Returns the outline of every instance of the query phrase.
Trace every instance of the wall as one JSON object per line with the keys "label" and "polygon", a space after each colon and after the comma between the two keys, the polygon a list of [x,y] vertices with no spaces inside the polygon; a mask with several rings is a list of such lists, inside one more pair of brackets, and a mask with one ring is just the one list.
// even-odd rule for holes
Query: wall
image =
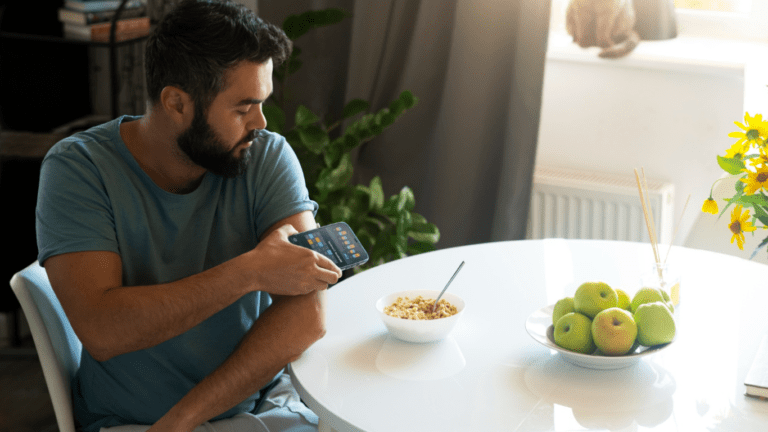
{"label": "wall", "polygon": [[[648,178],[672,182],[676,193],[674,214],[676,222],[690,193],[691,197],[674,244],[743,255],[735,245],[731,245],[724,217],[718,224],[701,212],[701,204],[709,195],[710,185],[723,174],[716,162],[716,155],[723,154],[734,140],[727,133],[737,130],[734,121],[743,120],[745,105],[745,84],[753,85],[747,77],[747,64],[734,52],[719,57],[717,46],[682,38],[670,41],[644,41],[627,57],[616,60],[605,60],[597,58],[597,48],[580,49],[564,34],[552,34],[545,71],[542,112],[536,164],[574,168],[634,176],[634,169],[643,167]],[[760,242],[755,238],[745,248],[754,247]]]}

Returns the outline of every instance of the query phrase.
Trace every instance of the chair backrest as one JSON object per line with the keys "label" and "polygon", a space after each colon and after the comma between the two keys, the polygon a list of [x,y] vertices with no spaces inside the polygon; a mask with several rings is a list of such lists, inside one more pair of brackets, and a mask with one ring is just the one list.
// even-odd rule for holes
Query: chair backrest
{"label": "chair backrest", "polygon": [[34,263],[14,275],[10,283],[27,319],[52,401],[60,432],[75,432],[75,426],[72,407],[71,382],[80,364],[82,344],[75,334],[51,286],[44,268],[43,269],[36,260]]}

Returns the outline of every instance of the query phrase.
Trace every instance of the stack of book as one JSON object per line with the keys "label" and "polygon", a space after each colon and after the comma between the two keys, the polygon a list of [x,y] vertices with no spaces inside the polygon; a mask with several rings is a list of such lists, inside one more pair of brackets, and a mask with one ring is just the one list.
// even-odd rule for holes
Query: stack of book
{"label": "stack of book", "polygon": [[[111,22],[122,0],[64,0],[64,7],[59,9],[59,19],[62,23],[65,37],[99,41],[109,41]],[[147,34],[150,28],[150,20],[146,12],[145,0],[128,0],[116,24],[116,40],[123,40]]]}

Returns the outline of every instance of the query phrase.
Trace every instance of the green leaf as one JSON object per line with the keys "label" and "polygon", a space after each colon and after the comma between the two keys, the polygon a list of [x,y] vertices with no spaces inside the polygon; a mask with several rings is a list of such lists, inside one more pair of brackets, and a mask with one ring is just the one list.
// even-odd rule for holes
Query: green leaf
{"label": "green leaf", "polygon": [[718,219],[723,216],[729,207],[733,204],[739,204],[739,201],[742,196],[743,198],[743,192],[737,192],[735,196],[730,199],[725,199],[727,203],[724,207],[720,212],[718,216]]}
{"label": "green leaf", "polygon": [[348,207],[344,205],[335,205],[332,210],[332,221],[343,221],[348,222],[352,219],[353,215],[352,210]]}
{"label": "green leaf", "polygon": [[373,136],[374,136],[370,129],[368,128],[362,128],[362,127],[357,129],[357,135],[356,133],[357,138],[361,141],[363,141]]}
{"label": "green leaf", "polygon": [[384,108],[376,114],[376,123],[382,127],[386,127],[391,125],[395,120],[395,116],[391,114],[388,108]]}
{"label": "green leaf", "polygon": [[378,175],[371,180],[370,185],[370,197],[369,210],[374,210],[378,211],[383,207],[385,198],[381,179]]}
{"label": "green leaf", "polygon": [[[736,181],[735,186],[735,190],[739,193],[743,193],[746,184],[739,179],[739,180]],[[747,177],[743,175],[742,179]]]}
{"label": "green leaf", "polygon": [[369,108],[369,103],[361,99],[354,99],[349,102],[346,105],[343,109],[342,116],[343,119],[346,119],[363,112],[367,111]]}
{"label": "green leaf", "polygon": [[425,217],[417,213],[413,212],[411,212],[411,217],[414,224],[425,224],[428,222],[427,221]]}
{"label": "green leaf", "polygon": [[352,210],[355,215],[360,216],[368,213],[370,204],[370,192],[368,187],[359,184],[354,186],[353,191],[350,198],[348,199],[347,204]]}
{"label": "green leaf", "polygon": [[307,18],[304,14],[300,15],[291,15],[287,17],[283,23],[282,28],[284,32],[285,32],[289,39],[294,40],[299,37],[308,32],[312,28],[311,24]]}
{"label": "green leaf", "polygon": [[400,214],[397,220],[396,229],[396,233],[398,237],[407,238],[408,234],[408,230],[412,224],[411,216],[410,212],[406,211]]}
{"label": "green leaf", "polygon": [[361,228],[355,231],[358,238],[366,251],[372,250],[376,244],[376,238],[365,228]]}
{"label": "green leaf", "polygon": [[348,14],[344,10],[332,8],[328,8],[328,9],[317,11],[315,15],[316,20],[314,24],[315,27],[324,26],[335,24],[341,22]]}
{"label": "green leaf", "polygon": [[405,110],[405,103],[399,99],[396,99],[390,103],[389,108],[388,108],[391,114],[395,117],[399,117]]}
{"label": "green leaf", "polygon": [[298,131],[296,129],[292,129],[284,134],[285,139],[287,140],[294,150],[298,153],[300,152],[301,148],[305,148],[301,144],[301,138]]}
{"label": "green leaf", "polygon": [[303,127],[317,122],[321,119],[315,114],[303,105],[299,105],[296,112],[295,117],[295,123],[297,127]]}
{"label": "green leaf", "polygon": [[767,203],[764,198],[762,201],[762,205],[757,204],[753,206],[755,212],[754,216],[765,226],[768,226],[768,209],[766,208]]}
{"label": "green leaf", "polygon": [[745,167],[743,160],[736,158],[726,158],[718,155],[717,158],[719,166],[725,171],[730,174],[735,175],[740,174]]}
{"label": "green leaf", "polygon": [[382,231],[385,229],[385,225],[383,221],[379,219],[372,217],[368,216],[364,218],[364,222],[369,225],[376,227],[377,231]]}
{"label": "green leaf", "polygon": [[408,236],[412,238],[418,242],[437,243],[440,237],[440,233],[436,225],[429,223],[413,223],[411,228],[408,232]]}
{"label": "green leaf", "polygon": [[305,127],[298,129],[298,133],[305,147],[313,153],[316,154],[320,154],[329,143],[329,138],[327,132],[317,125],[310,125]]}
{"label": "green leaf", "polygon": [[371,134],[371,136],[376,136],[380,135],[383,131],[383,127],[381,125],[377,124],[372,124],[369,128],[369,130]]}
{"label": "green leaf", "polygon": [[313,28],[334,24],[339,22],[348,15],[345,11],[338,9],[331,9],[315,11],[308,11],[298,15],[292,15],[286,18],[283,24],[283,29],[288,37],[292,40],[294,40],[303,35]]}
{"label": "green leaf", "polygon": [[416,242],[408,246],[407,251],[410,255],[416,255],[421,253],[430,252],[436,250],[434,244],[427,242]]}
{"label": "green leaf", "polygon": [[389,237],[390,245],[393,247],[395,255],[399,259],[403,258],[407,256],[407,245],[405,237],[400,237],[393,235]]}
{"label": "green leaf", "polygon": [[343,141],[340,137],[331,142],[324,154],[324,161],[327,167],[332,167],[337,165],[341,157],[344,152],[343,145]]}
{"label": "green leaf", "polygon": [[327,193],[344,187],[352,177],[353,172],[353,168],[349,154],[344,154],[341,158],[338,166],[333,169],[326,169],[322,171],[315,185],[321,193],[327,194]]}
{"label": "green leaf", "polygon": [[394,218],[396,218],[399,212],[397,207],[398,205],[398,195],[392,195],[385,203],[381,210],[384,215]]}
{"label": "green leaf", "polygon": [[345,134],[343,138],[344,139],[343,143],[343,149],[346,151],[350,151],[356,147],[360,145],[360,140],[356,135],[352,134]]}
{"label": "green leaf", "polygon": [[768,203],[764,197],[760,195],[744,195],[739,197],[739,202],[742,203],[750,204],[754,206],[766,205]]}
{"label": "green leaf", "polygon": [[415,198],[413,192],[408,186],[403,187],[398,195],[397,202],[397,208],[398,212],[402,212],[403,210],[412,211],[415,207]]}
{"label": "green leaf", "polygon": [[401,93],[399,98],[403,103],[406,109],[412,108],[418,101],[418,100],[410,91],[406,90]]}
{"label": "green leaf", "polygon": [[281,134],[284,129],[286,120],[285,115],[282,109],[275,105],[270,104],[268,105],[264,105],[262,109],[265,118],[267,122],[267,130],[280,134]]}

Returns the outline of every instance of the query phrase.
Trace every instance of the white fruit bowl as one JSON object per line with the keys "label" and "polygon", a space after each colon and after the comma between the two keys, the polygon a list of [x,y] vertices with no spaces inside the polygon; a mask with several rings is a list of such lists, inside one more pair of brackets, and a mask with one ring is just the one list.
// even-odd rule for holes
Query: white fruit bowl
{"label": "white fruit bowl", "polygon": [[567,361],[578,366],[593,369],[619,369],[634,365],[643,357],[656,353],[668,347],[672,343],[648,347],[639,346],[634,352],[621,356],[610,356],[583,354],[567,350],[555,344],[554,339],[554,328],[552,324],[552,313],[555,305],[550,305],[536,311],[529,316],[526,322],[526,330],[532,338],[546,347],[557,351]]}
{"label": "white fruit bowl", "polygon": [[412,299],[421,296],[426,299],[436,299],[440,292],[436,290],[408,290],[394,293],[384,296],[377,300],[375,307],[379,314],[382,321],[391,335],[397,339],[408,342],[421,343],[434,342],[444,339],[452,330],[460,319],[465,308],[465,302],[458,296],[449,292],[444,293],[443,298],[457,308],[458,312],[450,317],[428,320],[412,320],[393,317],[384,313],[384,308],[394,303],[398,297],[408,297]]}

